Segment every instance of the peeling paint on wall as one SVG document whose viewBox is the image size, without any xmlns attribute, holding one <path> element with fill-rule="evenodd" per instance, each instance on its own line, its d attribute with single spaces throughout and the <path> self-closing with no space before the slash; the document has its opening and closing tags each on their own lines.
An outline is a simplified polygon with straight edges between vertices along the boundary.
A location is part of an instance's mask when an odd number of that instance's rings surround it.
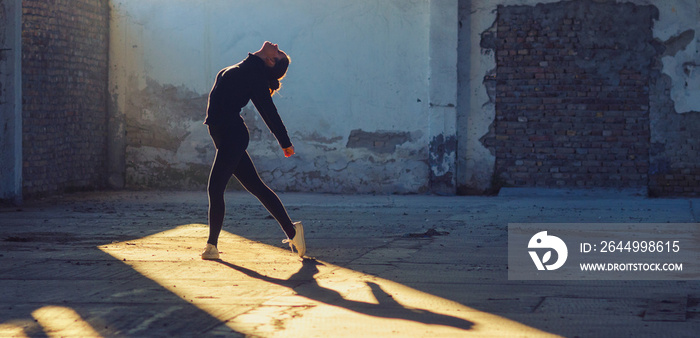
<svg viewBox="0 0 700 338">
<path fill-rule="evenodd" d="M 459 33 L 459 64 L 458 68 L 459 80 L 457 114 L 457 126 L 458 160 L 455 180 L 458 194 L 482 194 L 488 191 L 494 166 L 495 158 L 480 139 L 482 135 L 487 134 L 495 116 L 495 53 L 495 13 L 496 3 L 489 1 L 473 1 L 459 1 L 460 28 Z"/>
<path fill-rule="evenodd" d="M 396 149 L 397 146 L 413 140 L 412 139 L 409 132 L 391 132 L 387 131 L 367 132 L 357 129 L 356 129 L 351 131 L 346 147 L 349 148 L 363 148 L 380 153 L 393 153 Z"/>
<path fill-rule="evenodd" d="M 695 30 L 689 29 L 675 36 L 674 36 L 663 42 L 665 47 L 665 51 L 662 57 L 667 56 L 675 56 L 678 52 L 686 49 L 695 37 Z"/>
<path fill-rule="evenodd" d="M 497 31 L 496 118 L 492 129 L 494 134 L 483 140 L 494 147 L 497 177 L 509 186 L 546 187 L 641 187 L 647 184 L 649 126 L 648 105 L 649 83 L 652 61 L 660 49 L 652 34 L 653 19 L 658 18 L 658 10 L 652 6 L 637 6 L 629 3 L 559 2 L 532 6 L 499 6 Z"/>
<path fill-rule="evenodd" d="M 322 136 L 316 131 L 306 135 L 298 135 L 304 143 L 317 149 L 324 152 L 335 151 L 342 147 L 340 142 L 343 140 L 343 136 L 328 137 Z"/>
<path fill-rule="evenodd" d="M 207 97 L 193 92 L 181 86 L 163 85 L 152 79 L 147 79 L 145 89 L 128 91 L 125 110 L 126 114 L 126 155 L 128 160 L 126 170 L 126 184 L 130 187 L 143 187 L 162 188 L 167 187 L 190 188 L 206 184 L 209 168 L 209 157 L 213 158 L 214 149 L 210 142 L 190 142 L 194 138 L 205 141 L 206 127 L 202 123 L 205 113 Z"/>
<path fill-rule="evenodd" d="M 700 29 L 700 4 L 696 1 L 681 2 L 669 1 L 656 4 L 662 12 L 662 16 L 655 28 L 655 34 L 660 43 L 665 47 L 665 51 L 661 58 L 662 72 L 670 77 L 672 84 L 670 89 L 671 95 L 676 112 L 680 114 L 700 111 L 700 76 L 695 69 L 700 62 L 700 41 L 696 32 Z"/>
<path fill-rule="evenodd" d="M 433 138 L 430 143 L 429 161 L 431 173 L 431 190 L 436 192 L 452 190 L 455 185 L 454 181 L 455 179 L 454 174 L 451 169 L 452 165 L 456 161 L 457 141 L 454 135 L 446 137 L 441 134 Z"/>
<path fill-rule="evenodd" d="M 670 89 L 673 84 L 671 77 L 657 70 L 658 74 L 652 77 L 650 100 L 650 113 L 651 135 L 649 176 L 649 196 L 663 196 L 676 195 L 697 196 L 700 192 L 700 186 L 698 186 L 700 171 L 700 140 L 697 136 L 697 130 L 700 130 L 700 112 L 691 112 L 679 115 L 675 110 L 670 94 Z"/>
<path fill-rule="evenodd" d="M 192 92 L 182 87 L 177 87 L 170 85 L 162 85 L 149 78 L 145 89 L 130 94 L 126 109 L 127 113 L 127 141 L 129 147 L 142 147 L 147 146 L 174 151 L 178 149 L 182 141 L 188 136 L 187 123 L 195 121 L 201 122 L 205 113 L 207 97 Z"/>
<path fill-rule="evenodd" d="M 266 39 L 280 43 L 294 59 L 282 93 L 274 98 L 298 153 L 286 160 L 252 105 L 242 111 L 251 134 L 250 152 L 262 177 L 276 189 L 349 193 L 356 192 L 429 192 L 431 179 L 455 180 L 463 191 L 484 192 L 491 186 L 495 164 L 492 135 L 497 89 L 495 49 L 499 33 L 495 24 L 498 6 L 562 7 L 575 1 L 539 0 L 477 0 L 452 2 L 391 0 L 386 6 L 367 0 L 338 4 L 330 2 L 321 6 L 305 0 L 262 10 L 269 1 L 236 2 L 195 0 L 163 8 L 165 1 L 112 0 L 113 21 L 110 76 L 116 79 L 109 88 L 116 106 L 112 117 L 119 123 L 119 113 L 129 114 L 129 141 L 128 161 L 132 178 L 148 177 L 148 168 L 187 171 L 188 164 L 199 165 L 202 172 L 212 163 L 214 150 L 202 121 L 205 95 L 217 70 L 236 62 Z M 698 1 L 622 0 L 618 1 L 585 1 L 589 5 L 617 7 L 627 16 L 638 7 L 657 6 L 659 15 L 643 29 L 653 29 L 653 43 L 639 47 L 638 55 L 617 55 L 613 43 L 608 50 L 569 55 L 592 74 L 614 80 L 617 75 L 605 73 L 607 59 L 633 64 L 653 53 L 666 53 L 653 66 L 670 81 L 668 86 L 649 88 L 652 110 L 669 103 L 674 110 L 663 118 L 700 110 L 698 55 Z M 451 81 L 435 81 L 434 75 L 442 70 L 441 65 L 452 65 L 452 57 L 440 43 L 452 39 L 453 30 L 443 27 L 446 18 L 451 19 L 457 3 L 459 7 L 459 76 L 460 96 L 455 108 Z M 676 160 L 693 153 L 671 154 L 676 137 L 653 131 L 658 122 L 652 119 L 652 137 L 668 166 L 659 161 L 658 168 L 671 170 Z M 191 116 L 183 115 L 168 101 L 186 105 L 188 94 L 203 101 Z M 260 27 L 248 24 L 261 16 L 286 19 L 284 31 L 272 26 Z M 443 165 L 451 156 L 459 157 L 456 177 L 449 178 Z M 455 133 L 458 153 L 441 153 L 438 144 L 448 144 Z M 247 15 L 233 22 L 219 12 L 234 12 L 243 6 Z M 239 34 L 223 37 L 213 34 L 213 25 Z M 157 132 L 153 117 L 170 118 L 166 127 Z M 333 63 L 318 62 L 330 58 L 329 50 L 342 51 L 346 47 L 349 52 L 336 54 Z M 190 27 L 179 39 L 172 39 L 172 31 Z M 581 39 L 588 45 L 602 41 L 592 35 Z M 291 7 L 308 9 L 292 17 L 288 14 Z M 591 11 L 591 23 L 606 25 Z M 655 90 L 666 91 L 668 102 L 662 100 Z M 458 125 L 452 125 L 452 110 L 456 110 Z M 341 21 L 348 13 L 357 14 L 349 21 Z M 392 51 L 400 48 L 404 53 L 398 56 Z M 628 34 L 620 30 L 612 35 Z"/>
<path fill-rule="evenodd" d="M 631 60 L 623 63 L 636 63 L 636 67 L 648 67 L 654 69 L 650 75 L 649 100 L 651 138 L 649 171 L 650 189 L 654 189 L 656 194 L 692 193 L 697 190 L 691 180 L 697 177 L 698 147 L 695 136 L 690 135 L 690 130 L 696 130 L 696 123 L 700 88 L 695 83 L 697 75 L 696 65 L 700 64 L 696 31 L 700 28 L 700 4 L 696 1 L 658 1 L 635 0 L 622 2 L 588 2 L 594 4 L 627 7 L 624 16 L 633 12 L 636 6 L 655 7 L 656 13 L 652 22 L 640 22 L 649 26 L 643 30 L 653 29 L 653 40 L 639 49 L 640 55 L 624 55 L 631 58 L 640 57 L 637 61 Z M 480 34 L 479 45 L 482 49 L 480 60 L 474 54 L 475 47 L 472 41 L 471 75 L 469 83 L 475 83 L 480 75 L 484 80 L 484 88 L 491 100 L 480 100 L 481 109 L 475 108 L 475 102 L 470 102 L 470 115 L 488 114 L 496 92 L 496 82 L 488 79 L 493 70 L 489 63 L 496 35 L 494 26 L 488 27 L 494 20 L 497 6 L 526 5 L 543 8 L 566 5 L 570 1 L 489 1 L 473 0 L 467 7 L 473 27 L 482 27 L 471 35 Z M 603 57 L 605 52 L 596 51 L 571 56 L 578 58 L 578 66 L 589 67 L 591 74 L 604 75 L 606 80 L 616 80 L 615 76 L 609 76 L 604 71 L 609 58 L 619 61 L 613 54 Z M 495 135 L 494 124 L 490 123 L 490 131 L 478 140 L 480 144 L 492 150 L 496 139 L 488 135 Z M 489 156 L 474 154 L 464 162 L 483 160 Z M 507 123 L 528 123 L 527 117 L 522 117 Z M 588 44 L 603 43 L 600 39 L 587 40 Z M 625 31 L 636 32 L 635 28 L 614 33 L 621 34 Z M 473 92 L 471 98 L 476 98 L 478 92 Z M 625 46 L 619 45 L 618 50 L 625 50 Z M 606 22 L 597 23 L 604 26 Z M 562 176 L 566 173 L 556 173 Z"/>
<path fill-rule="evenodd" d="M 254 107 L 250 104 L 240 112 L 250 132 L 249 152 L 263 180 L 275 190 L 341 193 L 414 193 L 428 191 L 428 128 L 425 118 L 429 113 L 429 55 L 436 65 L 446 64 L 443 59 L 455 55 L 438 45 L 430 55 L 430 32 L 425 29 L 431 22 L 431 13 L 453 13 L 449 3 L 396 0 L 381 4 L 371 0 L 361 0 L 344 3 L 328 2 L 320 5 L 310 0 L 281 3 L 270 1 L 226 1 L 194 0 L 171 5 L 169 0 L 112 0 L 112 42 L 110 50 L 110 93 L 113 99 L 114 149 L 120 150 L 120 139 L 124 139 L 126 175 L 129 187 L 152 187 L 203 188 L 215 151 L 203 122 L 207 95 L 217 70 L 236 63 L 266 40 L 277 42 L 293 59 L 281 92 L 273 98 L 297 152 L 295 156 L 284 158 L 281 149 Z M 274 24 L 264 26 L 254 25 L 262 17 Z M 124 121 L 125 131 L 120 134 L 118 121 Z M 231 30 L 234 35 L 216 33 Z"/>
</svg>

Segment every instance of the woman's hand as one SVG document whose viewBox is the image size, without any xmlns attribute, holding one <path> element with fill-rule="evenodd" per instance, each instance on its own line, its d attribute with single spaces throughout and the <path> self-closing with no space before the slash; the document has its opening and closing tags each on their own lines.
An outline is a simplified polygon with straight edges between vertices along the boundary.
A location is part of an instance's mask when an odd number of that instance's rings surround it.
<svg viewBox="0 0 700 338">
<path fill-rule="evenodd" d="M 287 148 L 283 148 L 284 154 L 285 157 L 289 157 L 295 154 L 294 146 L 291 146 Z"/>
</svg>

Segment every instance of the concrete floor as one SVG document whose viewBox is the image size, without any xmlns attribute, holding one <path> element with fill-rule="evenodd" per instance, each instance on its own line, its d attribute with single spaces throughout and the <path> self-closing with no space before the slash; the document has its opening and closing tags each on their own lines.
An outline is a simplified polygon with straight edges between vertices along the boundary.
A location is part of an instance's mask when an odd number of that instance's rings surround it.
<svg viewBox="0 0 700 338">
<path fill-rule="evenodd" d="M 341 337 L 383 336 L 416 337 L 504 336 L 633 337 L 696 337 L 700 331 L 700 281 L 508 281 L 507 223 L 549 222 L 694 223 L 700 219 L 700 199 L 650 199 L 628 193 L 523 190 L 504 190 L 499 197 L 381 196 L 355 196 L 308 194 L 279 194 L 293 219 L 305 222 L 309 258 L 301 259 L 291 253 L 278 226 L 253 197 L 244 192 L 227 192 L 227 216 L 219 247 L 222 252 L 220 261 L 203 261 L 198 257 L 205 244 L 207 198 L 205 192 L 108 192 L 77 194 L 30 202 L 21 208 L 2 207 L 0 215 L 0 336 L 103 336 L 107 337 L 180 336 Z"/>
</svg>

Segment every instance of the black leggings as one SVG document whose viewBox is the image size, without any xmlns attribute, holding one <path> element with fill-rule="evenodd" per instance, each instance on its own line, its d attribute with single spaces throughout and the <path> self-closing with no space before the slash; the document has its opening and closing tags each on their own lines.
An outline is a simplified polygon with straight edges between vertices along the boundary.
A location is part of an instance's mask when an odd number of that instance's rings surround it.
<svg viewBox="0 0 700 338">
<path fill-rule="evenodd" d="M 219 234 L 222 229 L 225 211 L 224 191 L 232 175 L 240 182 L 243 187 L 257 198 L 277 221 L 284 231 L 288 238 L 293 239 L 295 231 L 291 221 L 283 205 L 276 194 L 266 185 L 261 180 L 246 150 L 249 142 L 249 135 L 245 123 L 241 119 L 235 123 L 225 126 L 209 126 L 209 132 L 217 150 L 214 162 L 210 173 L 208 185 L 209 207 L 209 237 L 207 243 L 217 246 Z"/>
</svg>

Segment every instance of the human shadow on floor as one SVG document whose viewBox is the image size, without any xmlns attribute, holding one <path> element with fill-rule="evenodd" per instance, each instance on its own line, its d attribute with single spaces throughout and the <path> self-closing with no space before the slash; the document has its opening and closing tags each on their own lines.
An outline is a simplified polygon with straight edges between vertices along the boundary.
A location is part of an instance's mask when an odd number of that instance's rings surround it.
<svg viewBox="0 0 700 338">
<path fill-rule="evenodd" d="M 255 271 L 221 260 L 216 260 L 222 264 L 256 279 L 286 287 L 295 291 L 298 295 L 333 306 L 340 307 L 358 313 L 382 318 L 407 320 L 430 325 L 443 325 L 465 330 L 471 329 L 474 323 L 461 318 L 435 313 L 425 309 L 406 307 L 395 300 L 376 283 L 367 282 L 379 304 L 370 303 L 345 299 L 340 293 L 334 290 L 320 286 L 314 276 L 319 272 L 318 267 L 324 264 L 313 259 L 304 259 L 301 268 L 288 279 L 280 279 L 263 275 Z"/>
</svg>

